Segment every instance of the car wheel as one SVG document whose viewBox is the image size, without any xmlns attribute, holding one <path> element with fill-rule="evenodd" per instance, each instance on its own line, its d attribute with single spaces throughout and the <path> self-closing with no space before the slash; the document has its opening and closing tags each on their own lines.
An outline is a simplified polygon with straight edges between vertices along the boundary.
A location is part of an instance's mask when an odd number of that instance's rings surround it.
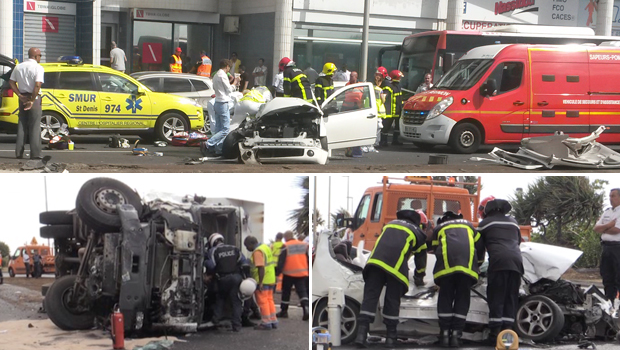
<svg viewBox="0 0 620 350">
<path fill-rule="evenodd" d="M 73 224 L 73 215 L 68 213 L 68 211 L 48 211 L 40 213 L 40 224 L 50 225 Z"/>
<path fill-rule="evenodd" d="M 478 150 L 481 143 L 481 133 L 479 129 L 474 125 L 470 123 L 463 123 L 455 126 L 451 133 L 449 141 L 449 145 L 458 153 L 465 154 L 469 154 L 473 153 Z"/>
<path fill-rule="evenodd" d="M 358 305 L 349 299 L 346 299 L 344 308 L 342 309 L 341 320 L 341 343 L 345 344 L 353 342 L 357 334 L 358 324 L 357 319 L 360 310 Z M 321 327 L 328 328 L 328 318 L 327 297 L 319 301 L 314 308 L 313 319 L 313 327 Z"/>
<path fill-rule="evenodd" d="M 211 135 L 211 132 L 210 117 L 205 109 L 204 114 L 204 124 L 202 129 L 200 129 L 201 132 L 207 135 Z"/>
<path fill-rule="evenodd" d="M 140 196 L 128 186 L 118 180 L 107 178 L 96 178 L 88 181 L 82 186 L 77 196 L 76 203 L 77 216 L 89 227 L 99 232 L 113 232 L 118 230 L 121 226 L 121 220 L 115 207 L 119 204 L 132 204 L 137 211 L 139 218 L 142 214 L 143 208 Z"/>
<path fill-rule="evenodd" d="M 40 236 L 43 238 L 57 239 L 64 238 L 73 238 L 73 224 L 60 224 L 58 225 L 54 225 L 44 226 L 40 228 Z"/>
<path fill-rule="evenodd" d="M 94 324 L 94 315 L 80 307 L 72 304 L 71 299 L 74 289 L 74 284 L 77 276 L 73 275 L 69 275 L 58 278 L 49 288 L 44 299 L 44 304 L 47 315 L 55 325 L 64 330 L 83 330 L 92 328 Z"/>
<path fill-rule="evenodd" d="M 535 295 L 527 298 L 522 301 L 517 311 L 515 322 L 516 330 L 519 337 L 526 338 L 536 342 L 544 342 L 551 341 L 558 336 L 564 325 L 565 318 L 561 309 L 554 301 L 547 297 L 540 295 Z"/>
<path fill-rule="evenodd" d="M 176 133 L 185 132 L 189 132 L 189 124 L 185 118 L 178 113 L 170 112 L 165 114 L 158 118 L 156 125 L 156 137 L 160 140 L 170 142 Z"/>
<path fill-rule="evenodd" d="M 420 142 L 413 142 L 414 145 L 418 148 L 425 151 L 429 151 L 433 149 L 435 145 L 433 144 L 424 143 Z"/>
<path fill-rule="evenodd" d="M 59 131 L 63 124 L 66 124 L 66 119 L 57 113 L 52 111 L 43 111 L 41 119 L 41 140 L 48 141 L 55 136 L 58 135 L 58 131 Z"/>
<path fill-rule="evenodd" d="M 234 159 L 240 157 L 240 153 L 238 144 L 245 138 L 237 129 L 229 133 L 223 141 L 222 156 L 227 159 Z"/>
<path fill-rule="evenodd" d="M 9 268 L 8 271 L 9 275 L 11 278 L 15 277 L 15 273 L 13 269 L 11 268 Z"/>
</svg>

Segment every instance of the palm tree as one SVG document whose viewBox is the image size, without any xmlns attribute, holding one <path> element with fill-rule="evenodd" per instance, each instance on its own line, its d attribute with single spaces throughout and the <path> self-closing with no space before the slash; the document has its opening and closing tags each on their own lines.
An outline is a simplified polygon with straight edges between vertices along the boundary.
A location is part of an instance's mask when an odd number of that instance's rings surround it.
<svg viewBox="0 0 620 350">
<path fill-rule="evenodd" d="M 288 218 L 288 222 L 292 224 L 292 229 L 296 231 L 298 234 L 302 234 L 307 236 L 309 233 L 309 177 L 305 176 L 306 177 L 297 177 L 298 185 L 301 189 L 303 195 L 298 208 L 291 211 Z"/>
<path fill-rule="evenodd" d="M 336 228 L 338 226 L 336 220 L 337 216 L 340 214 L 341 214 L 345 217 L 343 218 L 350 218 L 352 217 L 350 213 L 344 208 L 342 208 L 342 207 L 338 209 L 336 213 L 332 214 L 331 217 L 332 227 Z"/>
<path fill-rule="evenodd" d="M 317 233 L 316 232 L 318 226 L 325 227 L 325 221 L 322 217 L 319 210 L 317 209 L 315 209 L 314 214 L 315 221 L 315 225 L 313 228 L 313 232 Z"/>
</svg>

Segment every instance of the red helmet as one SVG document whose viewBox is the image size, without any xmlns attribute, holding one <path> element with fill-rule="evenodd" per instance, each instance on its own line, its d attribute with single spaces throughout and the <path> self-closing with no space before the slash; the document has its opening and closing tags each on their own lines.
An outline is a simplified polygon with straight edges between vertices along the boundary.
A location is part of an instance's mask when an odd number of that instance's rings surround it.
<svg viewBox="0 0 620 350">
<path fill-rule="evenodd" d="M 392 70 L 389 75 L 392 81 L 400 81 L 403 76 L 404 78 L 404 74 L 401 71 L 397 70 Z"/>
<path fill-rule="evenodd" d="M 378 67 L 376 73 L 374 74 L 381 74 L 384 79 L 387 78 L 388 74 L 387 69 L 383 67 Z"/>
<path fill-rule="evenodd" d="M 279 69 L 280 71 L 284 71 L 286 68 L 292 61 L 290 58 L 286 57 L 285 57 L 281 59 L 279 63 Z"/>
<path fill-rule="evenodd" d="M 489 196 L 481 200 L 480 204 L 478 208 L 478 216 L 483 219 L 487 216 L 484 214 L 484 210 L 488 202 L 492 200 L 496 200 L 494 196 Z"/>
<path fill-rule="evenodd" d="M 421 221 L 420 219 L 420 224 L 424 225 L 426 227 L 427 224 L 428 226 L 428 219 L 424 212 L 420 209 L 416 209 L 416 212 L 420 215 Z"/>
</svg>

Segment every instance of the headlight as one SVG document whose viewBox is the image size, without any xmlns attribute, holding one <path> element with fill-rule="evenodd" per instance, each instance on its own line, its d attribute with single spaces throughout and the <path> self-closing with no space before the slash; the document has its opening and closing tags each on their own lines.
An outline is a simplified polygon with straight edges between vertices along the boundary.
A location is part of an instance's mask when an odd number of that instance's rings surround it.
<svg viewBox="0 0 620 350">
<path fill-rule="evenodd" d="M 183 98 L 181 101 L 181 103 L 185 104 L 189 104 L 198 107 L 203 107 L 199 104 L 198 104 L 196 100 L 188 98 Z"/>
<path fill-rule="evenodd" d="M 452 104 L 454 100 L 452 96 L 451 96 L 447 98 L 438 103 L 430 110 L 426 120 L 429 120 L 434 118 L 440 115 Z"/>
</svg>

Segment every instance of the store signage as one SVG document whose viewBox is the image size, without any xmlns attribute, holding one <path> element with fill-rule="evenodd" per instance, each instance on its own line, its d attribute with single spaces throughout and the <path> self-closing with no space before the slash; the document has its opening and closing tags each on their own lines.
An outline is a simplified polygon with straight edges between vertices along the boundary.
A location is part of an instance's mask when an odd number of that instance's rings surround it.
<svg viewBox="0 0 620 350">
<path fill-rule="evenodd" d="M 220 19 L 220 15 L 216 13 L 203 12 L 197 11 L 169 10 L 165 9 L 144 9 L 136 8 L 134 11 L 134 19 L 139 20 L 174 22 L 206 23 L 211 24 L 219 24 Z"/>
<path fill-rule="evenodd" d="M 42 32 L 58 33 L 59 29 L 59 21 L 58 17 L 54 17 L 44 16 L 42 18 Z"/>
<path fill-rule="evenodd" d="M 142 49 L 142 63 L 151 64 L 158 64 L 162 63 L 162 54 L 163 48 L 162 43 L 154 43 L 144 42 Z"/>
<path fill-rule="evenodd" d="M 76 4 L 70 3 L 59 2 L 49 1 L 38 1 L 24 0 L 24 12 L 31 13 L 59 14 L 68 15 L 76 15 Z"/>
</svg>

